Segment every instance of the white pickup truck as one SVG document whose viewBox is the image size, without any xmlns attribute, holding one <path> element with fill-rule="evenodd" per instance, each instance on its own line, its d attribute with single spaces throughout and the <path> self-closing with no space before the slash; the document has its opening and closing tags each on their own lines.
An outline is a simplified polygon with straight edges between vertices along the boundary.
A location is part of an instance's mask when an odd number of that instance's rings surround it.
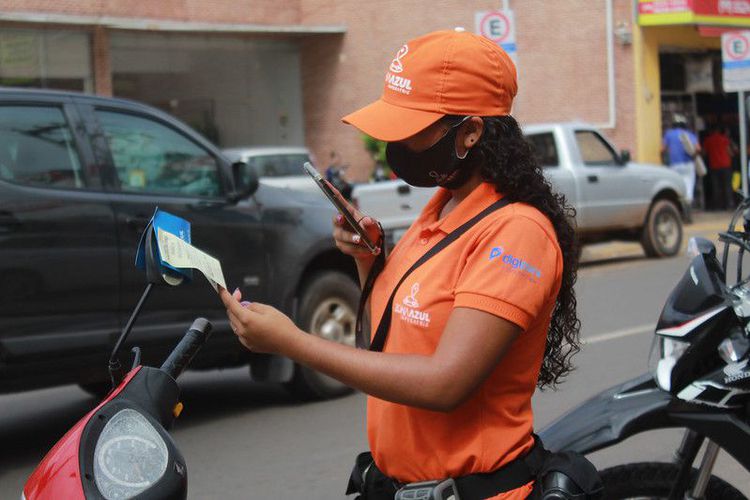
<svg viewBox="0 0 750 500">
<path fill-rule="evenodd" d="M 672 256 L 679 252 L 682 240 L 682 218 L 686 213 L 684 204 L 685 186 L 679 175 L 661 166 L 632 163 L 628 151 L 618 152 L 596 128 L 582 123 L 557 123 L 524 126 L 524 134 L 532 145 L 546 176 L 555 189 L 565 195 L 569 204 L 576 209 L 576 225 L 582 244 L 620 239 L 640 241 L 647 255 L 654 257 Z M 387 232 L 389 242 L 395 243 L 416 217 L 434 192 L 433 188 L 412 188 L 400 180 L 356 185 L 351 196 L 361 211 L 380 220 Z"/>
</svg>

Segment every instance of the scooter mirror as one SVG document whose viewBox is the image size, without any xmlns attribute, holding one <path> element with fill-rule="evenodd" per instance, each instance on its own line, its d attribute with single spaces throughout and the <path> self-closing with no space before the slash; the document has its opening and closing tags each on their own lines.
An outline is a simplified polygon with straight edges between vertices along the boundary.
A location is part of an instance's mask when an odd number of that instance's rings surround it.
<svg viewBox="0 0 750 500">
<path fill-rule="evenodd" d="M 162 265 L 159 256 L 157 242 L 151 223 L 145 229 L 145 263 L 147 282 L 156 285 L 165 283 L 172 286 L 178 286 L 184 282 L 184 277 Z"/>
</svg>

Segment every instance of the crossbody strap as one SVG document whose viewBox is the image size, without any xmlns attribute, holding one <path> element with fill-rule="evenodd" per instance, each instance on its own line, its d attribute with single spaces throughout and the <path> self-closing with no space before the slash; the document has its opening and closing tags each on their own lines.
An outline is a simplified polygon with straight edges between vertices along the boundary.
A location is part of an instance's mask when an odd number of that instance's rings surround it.
<svg viewBox="0 0 750 500">
<path fill-rule="evenodd" d="M 391 325 L 393 301 L 396 293 L 400 286 L 411 273 L 435 255 L 452 243 L 486 216 L 511 202 L 504 198 L 494 203 L 450 233 L 431 248 L 406 271 L 394 289 L 389 299 L 369 348 L 372 351 L 382 352 Z M 361 338 L 361 319 L 364 312 L 364 307 L 378 273 L 382 270 L 382 265 L 374 266 L 365 283 L 358 313 L 357 330 L 357 337 Z"/>
</svg>

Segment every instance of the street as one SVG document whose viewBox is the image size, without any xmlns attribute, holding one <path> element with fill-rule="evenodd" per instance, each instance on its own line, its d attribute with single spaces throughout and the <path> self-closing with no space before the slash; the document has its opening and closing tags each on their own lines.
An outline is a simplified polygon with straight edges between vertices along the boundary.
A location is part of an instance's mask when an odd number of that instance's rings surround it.
<svg viewBox="0 0 750 500">
<path fill-rule="evenodd" d="M 364 431 L 364 395 L 356 394 L 333 401 L 299 404 L 280 388 L 249 383 L 246 368 L 219 372 L 189 373 L 181 380 L 185 410 L 175 426 L 174 437 L 189 465 L 189 499 L 324 499 L 341 498 L 355 455 L 367 447 Z M 637 244 L 608 244 L 586 249 L 577 287 L 579 311 L 585 345 L 575 360 L 576 370 L 557 391 L 537 392 L 534 401 L 538 429 L 599 391 L 646 371 L 652 330 L 667 295 L 686 269 L 687 259 L 683 253 L 676 258 L 661 260 L 645 259 Z M 59 388 L 0 396 L 0 499 L 17 499 L 27 476 L 51 445 L 85 412 L 95 404 L 95 400 L 73 385 Z M 612 448 L 591 455 L 598 468 L 635 461 L 670 461 L 682 435 L 677 429 L 643 434 Z M 750 496 L 748 473 L 724 452 L 713 472 Z M 699 220 L 686 228 L 687 236 L 698 234 L 714 238 L 717 218 L 708 222 Z"/>
</svg>

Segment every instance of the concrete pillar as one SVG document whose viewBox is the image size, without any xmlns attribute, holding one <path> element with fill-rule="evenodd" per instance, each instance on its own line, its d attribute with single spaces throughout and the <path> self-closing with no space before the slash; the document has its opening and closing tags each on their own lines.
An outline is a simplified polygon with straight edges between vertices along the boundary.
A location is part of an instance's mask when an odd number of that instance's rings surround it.
<svg viewBox="0 0 750 500">
<path fill-rule="evenodd" d="M 110 51 L 110 46 L 109 31 L 105 28 L 101 26 L 95 26 L 92 37 L 92 45 L 95 93 L 104 96 L 112 96 L 113 92 L 112 73 Z"/>
</svg>

